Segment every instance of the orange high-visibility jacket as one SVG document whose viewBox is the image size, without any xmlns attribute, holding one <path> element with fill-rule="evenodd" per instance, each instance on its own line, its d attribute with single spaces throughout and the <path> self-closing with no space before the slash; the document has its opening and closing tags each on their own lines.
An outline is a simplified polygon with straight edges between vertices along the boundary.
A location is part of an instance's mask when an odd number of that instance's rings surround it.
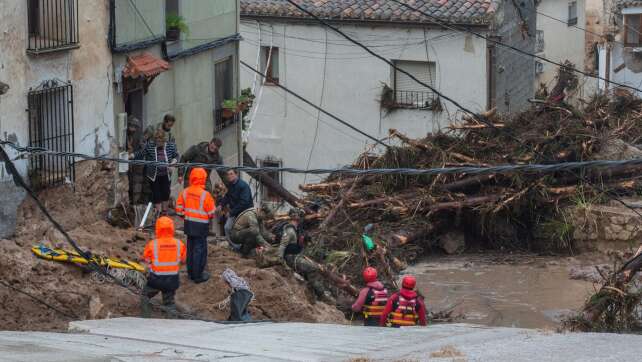
<svg viewBox="0 0 642 362">
<path fill-rule="evenodd" d="M 201 168 L 194 168 L 191 172 L 189 178 L 190 186 L 180 193 L 176 205 L 176 213 L 187 221 L 207 224 L 214 215 L 216 205 L 214 200 L 210 193 L 205 190 L 205 186 L 207 175 L 206 171 Z"/>
<path fill-rule="evenodd" d="M 186 257 L 186 249 L 183 242 L 174 238 L 174 225 L 172 220 L 167 217 L 160 217 L 156 224 L 156 238 L 148 242 L 144 249 L 143 258 L 150 266 L 151 272 L 157 275 L 174 275 L 178 274 L 181 263 L 185 263 Z"/>
</svg>

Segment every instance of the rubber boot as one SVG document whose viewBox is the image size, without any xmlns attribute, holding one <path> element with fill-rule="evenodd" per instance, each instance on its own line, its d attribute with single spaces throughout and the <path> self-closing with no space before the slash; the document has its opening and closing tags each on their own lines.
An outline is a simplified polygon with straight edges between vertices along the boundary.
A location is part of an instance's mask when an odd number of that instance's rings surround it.
<svg viewBox="0 0 642 362">
<path fill-rule="evenodd" d="M 149 300 L 145 295 L 141 296 L 141 317 L 144 318 L 150 318 L 151 316 L 151 303 L 150 305 Z"/>
</svg>

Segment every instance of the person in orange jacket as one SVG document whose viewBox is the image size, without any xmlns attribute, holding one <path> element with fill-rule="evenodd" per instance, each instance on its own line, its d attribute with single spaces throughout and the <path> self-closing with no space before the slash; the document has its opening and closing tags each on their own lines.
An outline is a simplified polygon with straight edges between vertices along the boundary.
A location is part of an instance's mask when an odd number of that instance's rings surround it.
<svg viewBox="0 0 642 362">
<path fill-rule="evenodd" d="M 148 318 L 151 313 L 150 299 L 157 295 L 160 292 L 162 296 L 163 305 L 171 311 L 175 311 L 176 309 L 174 298 L 176 290 L 179 288 L 179 274 L 180 264 L 185 263 L 186 255 L 186 249 L 184 243 L 180 240 L 174 238 L 174 223 L 170 218 L 163 216 L 158 219 L 155 227 L 156 231 L 155 239 L 151 240 L 146 244 L 143 255 L 143 260 L 147 263 L 149 272 L 147 279 L 147 283 L 143 290 L 141 300 L 141 312 L 142 316 Z"/>
<path fill-rule="evenodd" d="M 364 326 L 379 326 L 380 318 L 383 311 L 387 303 L 388 297 L 388 291 L 384 286 L 377 278 L 377 270 L 372 267 L 366 267 L 363 272 L 363 278 L 366 283 L 366 287 L 362 288 L 355 302 L 352 306 L 352 312 L 362 312 L 364 319 Z"/>
<path fill-rule="evenodd" d="M 196 283 L 201 283 L 206 281 L 210 278 L 210 274 L 204 271 L 207 263 L 207 238 L 210 220 L 214 217 L 216 208 L 215 201 L 209 192 L 205 190 L 207 176 L 207 172 L 202 168 L 194 168 L 190 173 L 189 178 L 190 186 L 182 191 L 179 196 L 176 205 L 176 213 L 184 219 L 184 231 L 187 237 L 187 270 L 189 278 Z"/>
<path fill-rule="evenodd" d="M 394 293 L 388 300 L 380 319 L 380 326 L 386 326 L 389 322 L 392 327 L 410 326 L 414 326 L 418 324 L 422 326 L 426 326 L 426 310 L 424 300 L 415 290 L 416 280 L 414 276 L 407 275 L 402 278 L 402 288 L 398 293 Z"/>
</svg>

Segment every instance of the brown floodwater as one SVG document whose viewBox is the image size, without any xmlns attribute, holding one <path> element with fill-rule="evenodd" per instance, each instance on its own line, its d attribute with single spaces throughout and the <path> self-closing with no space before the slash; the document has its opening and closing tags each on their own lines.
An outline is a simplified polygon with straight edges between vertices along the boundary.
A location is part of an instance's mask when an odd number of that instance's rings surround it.
<svg viewBox="0 0 642 362">
<path fill-rule="evenodd" d="M 418 289 L 424 294 L 429 310 L 440 311 L 454 307 L 454 314 L 463 316 L 462 322 L 496 326 L 532 328 L 556 328 L 562 317 L 580 308 L 594 289 L 593 282 L 569 279 L 570 268 L 586 267 L 594 264 L 590 261 L 581 261 L 575 258 L 543 257 L 528 255 L 509 256 L 503 255 L 463 255 L 461 256 L 434 257 L 423 261 L 408 268 L 405 273 L 416 275 Z"/>
</svg>

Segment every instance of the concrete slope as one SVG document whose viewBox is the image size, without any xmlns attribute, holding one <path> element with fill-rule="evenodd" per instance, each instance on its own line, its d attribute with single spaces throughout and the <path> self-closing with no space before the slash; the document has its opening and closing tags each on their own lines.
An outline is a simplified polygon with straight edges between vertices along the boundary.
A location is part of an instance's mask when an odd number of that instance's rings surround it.
<svg viewBox="0 0 642 362">
<path fill-rule="evenodd" d="M 397 329 L 297 323 L 270 323 L 226 325 L 196 321 L 120 318 L 119 319 L 70 322 L 70 333 L 0 332 L 0 361 L 113 361 L 231 360 L 240 361 L 343 361 L 358 357 L 389 361 L 399 360 L 486 361 L 610 361 L 637 360 L 642 353 L 642 336 L 607 334 L 560 334 L 543 331 L 509 328 L 494 328 L 461 324 L 437 325 L 426 328 Z"/>
</svg>

